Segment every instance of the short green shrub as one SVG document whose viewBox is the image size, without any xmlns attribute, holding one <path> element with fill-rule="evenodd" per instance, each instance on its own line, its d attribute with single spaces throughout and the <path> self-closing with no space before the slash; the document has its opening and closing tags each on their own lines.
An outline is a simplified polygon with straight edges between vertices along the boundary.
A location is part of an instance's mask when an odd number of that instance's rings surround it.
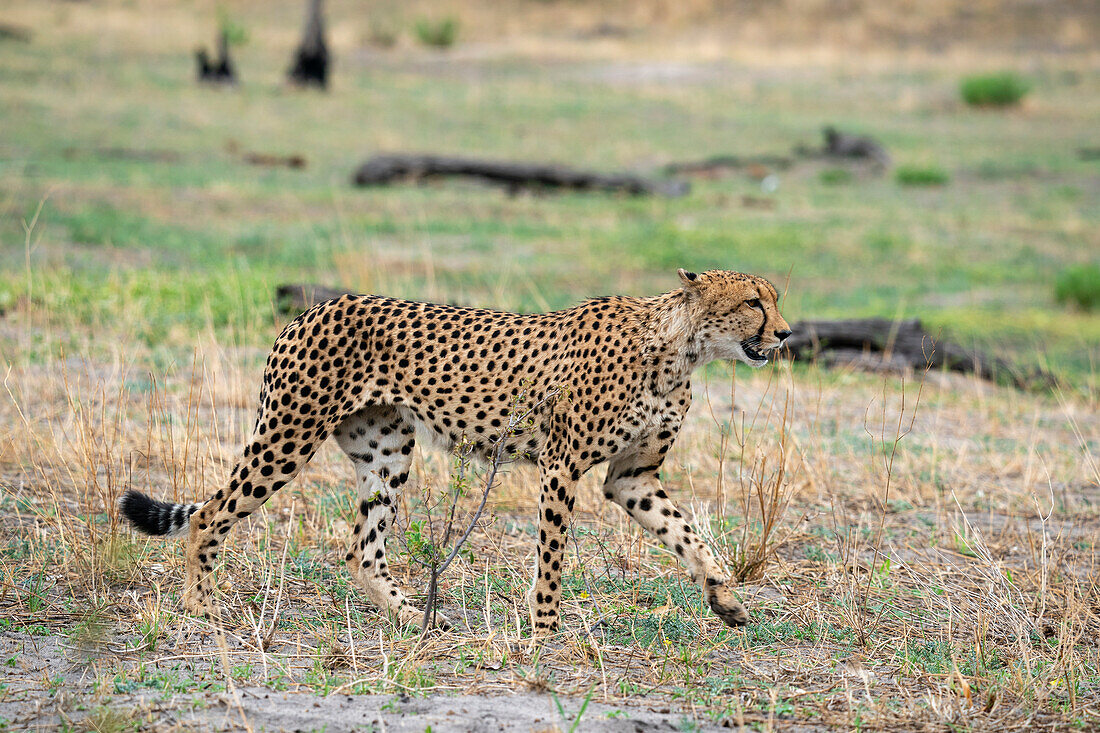
<svg viewBox="0 0 1100 733">
<path fill-rule="evenodd" d="M 988 107 L 1005 107 L 1017 105 L 1030 90 L 1031 86 L 1026 79 L 1012 72 L 1003 72 L 966 77 L 961 83 L 960 90 L 963 99 L 969 106 Z"/>
<path fill-rule="evenodd" d="M 907 186 L 938 186 L 947 184 L 950 178 L 948 173 L 941 168 L 934 166 L 904 165 L 897 168 L 895 175 L 898 183 Z"/>
<path fill-rule="evenodd" d="M 1064 304 L 1073 304 L 1083 310 L 1090 311 L 1100 308 L 1100 265 L 1093 263 L 1070 266 L 1057 275 L 1055 286 L 1055 295 L 1058 302 Z"/>
<path fill-rule="evenodd" d="M 416 23 L 415 30 L 418 40 L 425 45 L 438 48 L 449 48 L 456 42 L 458 30 L 458 21 L 453 17 L 448 17 L 438 21 L 434 21 L 424 18 L 419 19 Z"/>
<path fill-rule="evenodd" d="M 820 171 L 818 178 L 821 183 L 827 185 L 842 185 L 850 183 L 854 177 L 850 170 L 843 168 L 827 168 Z"/>
</svg>

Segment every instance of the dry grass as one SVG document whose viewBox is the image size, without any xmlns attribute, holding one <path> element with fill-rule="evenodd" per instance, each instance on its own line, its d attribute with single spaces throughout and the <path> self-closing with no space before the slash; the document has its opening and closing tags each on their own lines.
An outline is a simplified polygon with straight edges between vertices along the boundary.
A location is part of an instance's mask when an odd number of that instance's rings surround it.
<svg viewBox="0 0 1100 733">
<path fill-rule="evenodd" d="M 150 378 L 139 371 L 151 355 L 120 333 L 70 331 L 63 315 L 29 307 L 10 313 L 4 325 L 5 398 L 2 403 L 0 538 L 4 650 L 15 670 L 0 699 L 12 704 L 39 698 L 51 701 L 20 724 L 59 716 L 116 726 L 120 709 L 135 708 L 133 720 L 163 720 L 141 691 L 198 695 L 230 683 L 318 693 L 501 694 L 520 689 L 551 690 L 624 706 L 642 696 L 698 720 L 767 726 L 787 721 L 860 728 L 1023 730 L 1087 725 L 1098 720 L 1096 454 L 1100 428 L 1094 405 L 1022 394 L 935 373 L 921 379 L 771 368 L 731 383 L 729 374 L 711 373 L 665 470 L 665 480 L 739 576 L 754 622 L 743 631 L 728 630 L 707 611 L 671 556 L 599 496 L 596 477 L 586 477 L 578 502 L 574 564 L 566 570 L 564 616 L 568 631 L 541 647 L 531 644 L 523 601 L 532 562 L 535 483 L 531 469 L 510 470 L 473 537 L 440 582 L 441 607 L 459 628 L 443 635 L 396 628 L 350 588 L 341 559 L 349 533 L 348 467 L 337 449 L 326 447 L 297 481 L 236 532 L 226 554 L 222 599 L 234 617 L 223 652 L 197 621 L 177 612 L 182 562 L 179 545 L 133 538 L 118 526 L 113 503 L 128 487 L 180 500 L 209 495 L 226 474 L 253 414 L 247 394 L 260 378 L 257 363 L 199 337 L 192 366 Z M 446 490 L 448 457 L 423 453 L 414 464 L 420 490 L 406 493 L 400 515 L 402 523 L 425 518 L 425 495 Z M 423 589 L 423 574 L 393 542 L 393 569 L 408 588 Z M 46 357 L 26 358 L 18 345 L 29 336 L 70 344 Z M 31 651 L 48 639 L 59 640 L 55 651 Z"/>
</svg>

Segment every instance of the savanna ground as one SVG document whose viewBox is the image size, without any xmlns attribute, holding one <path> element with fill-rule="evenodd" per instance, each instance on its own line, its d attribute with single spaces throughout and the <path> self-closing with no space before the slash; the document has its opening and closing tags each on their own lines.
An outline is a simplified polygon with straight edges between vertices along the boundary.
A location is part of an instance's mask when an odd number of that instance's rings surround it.
<svg viewBox="0 0 1100 733">
<path fill-rule="evenodd" d="M 1097 543 L 1100 515 L 1099 318 L 1054 301 L 1056 274 L 1100 252 L 1100 173 L 1077 149 L 1096 146 L 1100 107 L 1095 15 L 1005 16 L 980 6 L 945 26 L 916 12 L 881 46 L 873 8 L 838 25 L 790 22 L 787 38 L 807 45 L 815 27 L 836 36 L 804 53 L 750 44 L 753 28 L 776 29 L 776 17 L 706 20 L 706 2 L 661 16 L 654 3 L 633 5 L 617 30 L 572 3 L 451 6 L 464 25 L 458 46 L 446 53 L 417 48 L 407 27 L 430 5 L 383 6 L 374 17 L 354 3 L 334 3 L 329 12 L 338 61 L 330 93 L 291 92 L 280 83 L 299 24 L 299 3 L 225 3 L 225 10 L 250 36 L 236 54 L 243 85 L 228 91 L 195 86 L 189 51 L 213 34 L 214 5 L 140 2 L 6 3 L 0 20 L 32 29 L 31 41 L 0 39 L 0 355 L 5 377 L 0 409 L 0 727 L 11 729 L 493 729 L 830 729 L 1002 730 L 1092 728 L 1100 721 Z M 442 606 L 458 628 L 424 637 L 367 608 L 342 567 L 352 508 L 349 466 L 334 445 L 324 448 L 300 477 L 232 535 L 221 575 L 230 624 L 217 634 L 178 612 L 182 555 L 178 541 L 145 541 L 119 526 L 113 504 L 127 487 L 179 501 L 209 496 L 228 472 L 251 424 L 265 350 L 286 321 L 272 302 L 277 283 L 312 282 L 398 296 L 525 310 L 565 307 L 588 295 L 668 290 L 678 267 L 759 271 L 780 285 L 786 317 L 916 316 L 954 340 L 1060 374 L 1060 388 L 1028 393 L 956 375 L 871 373 L 780 363 L 752 373 L 715 364 L 697 380 L 696 403 L 662 477 L 744 583 L 751 625 L 731 631 L 710 614 L 671 556 L 598 495 L 600 469 L 582 483 L 565 589 L 563 634 L 532 645 L 523 601 L 532 565 L 534 474 L 511 466 L 469 544 L 442 580 Z M 553 160 L 600 168 L 645 170 L 720 153 L 785 153 L 829 123 L 877 135 L 900 163 L 945 172 L 945 186 L 903 187 L 892 175 L 812 161 L 779 172 L 775 191 L 743 172 L 695 182 L 691 195 L 673 200 L 578 194 L 516 195 L 461 182 L 357 191 L 346 184 L 355 163 L 374 150 L 415 150 Z M 399 515 L 413 542 L 391 541 L 392 568 L 408 588 L 423 589 L 423 536 L 438 524 L 453 458 L 423 451 Z M 957 101 L 961 75 L 1015 67 L 1035 85 L 1020 109 L 970 110 Z M 245 152 L 304 155 L 305 170 L 247 166 Z M 957 42 L 978 28 L 1027 54 Z M 940 53 L 898 50 L 939 30 Z M 477 481 L 459 504 L 462 520 L 478 500 Z M 396 27 L 396 48 L 370 46 Z"/>
</svg>

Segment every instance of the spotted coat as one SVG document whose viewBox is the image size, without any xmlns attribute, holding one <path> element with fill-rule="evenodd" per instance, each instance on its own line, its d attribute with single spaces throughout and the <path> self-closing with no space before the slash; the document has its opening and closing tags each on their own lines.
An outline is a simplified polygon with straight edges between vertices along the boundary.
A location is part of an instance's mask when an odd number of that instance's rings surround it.
<svg viewBox="0 0 1100 733">
<path fill-rule="evenodd" d="M 672 550 L 703 589 L 710 607 L 730 626 L 745 623 L 748 614 L 732 594 L 726 573 L 659 483 L 659 472 L 691 403 L 691 371 L 714 359 L 737 359 L 758 367 L 791 331 L 777 310 L 777 291 L 763 278 L 720 270 L 698 274 L 680 271 L 681 288 L 657 297 L 601 297 L 564 311 L 529 315 L 406 301 L 371 295 L 349 295 L 318 304 L 291 322 L 277 339 L 266 363 L 255 430 L 228 482 L 203 504 L 177 505 L 158 502 L 131 491 L 122 500 L 122 511 L 139 529 L 155 535 L 188 531 L 184 607 L 196 614 L 212 614 L 213 568 L 227 532 L 290 482 L 331 435 L 354 464 L 358 494 L 357 515 L 345 564 L 372 603 L 408 622 L 421 616 L 389 574 L 384 541 L 394 524 L 398 494 L 408 481 L 418 425 L 443 443 L 468 440 L 484 452 L 505 432 L 514 411 L 538 405 L 525 432 L 505 436 L 509 448 L 538 465 L 540 478 L 537 562 L 529 602 L 533 628 L 540 632 L 558 628 L 563 559 L 578 479 L 594 465 L 608 463 L 603 493 Z"/>
</svg>

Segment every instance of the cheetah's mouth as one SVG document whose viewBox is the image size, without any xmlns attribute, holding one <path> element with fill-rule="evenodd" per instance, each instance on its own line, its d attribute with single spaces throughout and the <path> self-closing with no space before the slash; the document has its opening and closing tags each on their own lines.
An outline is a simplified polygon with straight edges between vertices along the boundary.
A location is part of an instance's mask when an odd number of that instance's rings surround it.
<svg viewBox="0 0 1100 733">
<path fill-rule="evenodd" d="M 757 334 L 739 342 L 741 348 L 747 360 L 755 366 L 762 366 L 768 362 L 768 357 L 760 351 L 760 338 Z"/>
</svg>

